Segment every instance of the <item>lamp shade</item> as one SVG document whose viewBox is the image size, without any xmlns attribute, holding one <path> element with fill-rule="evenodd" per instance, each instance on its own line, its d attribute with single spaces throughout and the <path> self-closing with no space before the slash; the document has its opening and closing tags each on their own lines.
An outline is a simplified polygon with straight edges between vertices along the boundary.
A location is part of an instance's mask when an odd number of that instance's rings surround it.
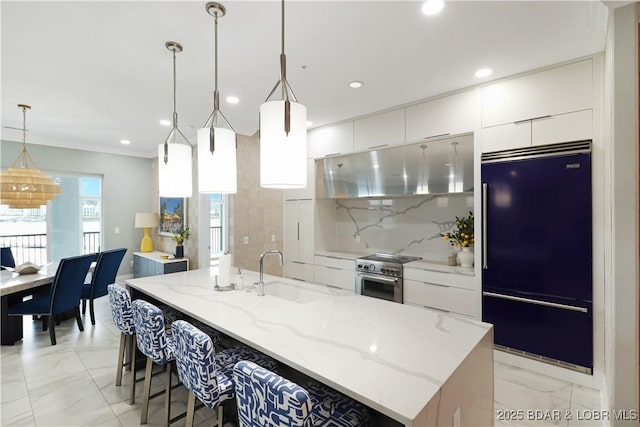
<svg viewBox="0 0 640 427">
<path fill-rule="evenodd" d="M 168 161 L 165 165 L 164 158 L 164 144 L 159 144 L 158 149 L 159 195 L 163 197 L 192 197 L 192 147 L 186 144 L 172 143 L 168 143 Z"/>
<path fill-rule="evenodd" d="M 237 193 L 236 147 L 236 135 L 232 130 L 224 128 L 214 128 L 214 153 L 210 151 L 210 127 L 198 129 L 197 136 L 198 176 L 198 184 L 199 192 L 208 194 L 215 193 Z"/>
<path fill-rule="evenodd" d="M 297 102 L 290 102 L 290 131 L 288 135 L 285 134 L 285 100 L 263 102 L 260 109 L 260 186 L 266 188 L 279 188 L 283 189 L 304 188 L 307 184 L 307 132 L 306 123 L 307 111 L 305 106 Z"/>
<path fill-rule="evenodd" d="M 135 228 L 154 228 L 159 226 L 159 215 L 156 213 L 135 213 Z"/>
</svg>

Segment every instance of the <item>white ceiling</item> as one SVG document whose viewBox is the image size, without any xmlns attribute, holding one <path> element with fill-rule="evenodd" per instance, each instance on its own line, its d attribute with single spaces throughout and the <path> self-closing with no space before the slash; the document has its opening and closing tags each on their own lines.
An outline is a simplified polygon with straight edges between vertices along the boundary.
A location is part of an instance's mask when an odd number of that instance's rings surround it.
<svg viewBox="0 0 640 427">
<path fill-rule="evenodd" d="M 177 87 L 179 127 L 194 144 L 196 129 L 204 124 L 213 107 L 213 18 L 205 12 L 205 1 L 73 2 L 1 1 L 2 139 L 21 141 L 23 133 L 6 127 L 22 127 L 22 115 L 18 102 L 33 106 L 27 117 L 28 142 L 150 157 L 157 155 L 156 147 L 170 131 L 158 121 L 172 118 L 172 55 L 165 47 L 166 40 L 180 41 L 185 50 L 177 55 Z M 286 5 L 286 45 L 288 80 L 316 126 L 351 118 L 476 84 L 475 71 L 483 66 L 494 69 L 493 79 L 603 51 L 607 10 L 600 1 L 548 1 L 524 2 L 449 1 L 440 15 L 428 17 L 420 13 L 421 1 L 288 1 Z M 222 111 L 239 133 L 251 135 L 257 131 L 259 107 L 279 77 L 280 29 L 280 3 L 276 1 L 224 1 L 228 14 L 219 20 L 219 84 Z M 350 80 L 363 80 L 364 87 L 357 90 L 347 87 Z M 240 103 L 232 106 L 224 101 L 228 94 L 240 97 Z M 120 139 L 131 139 L 130 146 L 122 146 Z"/>
</svg>

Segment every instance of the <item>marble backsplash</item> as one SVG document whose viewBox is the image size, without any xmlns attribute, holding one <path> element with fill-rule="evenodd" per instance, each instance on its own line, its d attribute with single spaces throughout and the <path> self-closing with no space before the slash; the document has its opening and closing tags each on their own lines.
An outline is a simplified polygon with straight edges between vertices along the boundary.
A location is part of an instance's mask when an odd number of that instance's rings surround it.
<svg viewBox="0 0 640 427">
<path fill-rule="evenodd" d="M 383 199 L 349 199 L 335 200 L 336 228 L 336 250 L 355 252 L 388 252 L 407 255 L 420 256 L 425 260 L 445 261 L 452 250 L 450 244 L 440 235 L 453 228 L 456 216 L 467 216 L 469 211 L 473 211 L 473 195 L 466 193 Z"/>
</svg>

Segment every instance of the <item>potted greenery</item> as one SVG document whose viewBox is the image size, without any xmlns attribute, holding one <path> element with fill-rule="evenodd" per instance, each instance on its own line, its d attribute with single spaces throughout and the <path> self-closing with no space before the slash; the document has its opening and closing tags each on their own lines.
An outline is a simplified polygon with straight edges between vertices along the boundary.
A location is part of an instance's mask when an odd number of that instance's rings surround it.
<svg viewBox="0 0 640 427">
<path fill-rule="evenodd" d="M 190 231 L 188 227 L 187 227 L 182 229 L 182 230 L 178 232 L 174 232 L 174 236 L 172 238 L 177 244 L 175 254 L 175 258 L 184 258 L 184 249 L 183 244 L 185 240 L 189 237 Z"/>
<path fill-rule="evenodd" d="M 450 232 L 442 234 L 442 235 L 452 246 L 461 248 L 461 250 L 458 254 L 458 259 L 462 267 L 469 267 L 473 266 L 474 254 L 473 255 L 474 233 L 474 215 L 470 211 L 468 216 L 460 218 L 456 217 L 454 229 Z"/>
</svg>

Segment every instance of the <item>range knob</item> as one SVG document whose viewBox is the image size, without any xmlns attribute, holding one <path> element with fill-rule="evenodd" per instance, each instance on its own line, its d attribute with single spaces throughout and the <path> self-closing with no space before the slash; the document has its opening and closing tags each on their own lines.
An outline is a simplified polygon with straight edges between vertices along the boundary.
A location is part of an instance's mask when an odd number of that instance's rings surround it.
<svg viewBox="0 0 640 427">
<path fill-rule="evenodd" d="M 375 266 L 374 264 L 370 264 L 368 267 L 369 272 L 370 271 L 374 271 L 375 270 Z"/>
<path fill-rule="evenodd" d="M 358 264 L 357 267 L 358 269 L 362 269 L 363 267 L 363 265 L 362 264 Z"/>
</svg>

